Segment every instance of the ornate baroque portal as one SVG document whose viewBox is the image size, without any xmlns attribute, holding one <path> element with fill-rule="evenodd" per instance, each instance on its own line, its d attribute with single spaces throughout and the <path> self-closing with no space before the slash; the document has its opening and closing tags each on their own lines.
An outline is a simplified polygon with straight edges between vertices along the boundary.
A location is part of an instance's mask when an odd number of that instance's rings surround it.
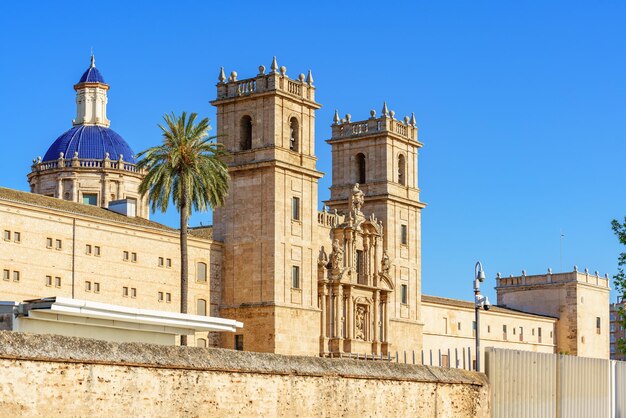
<svg viewBox="0 0 626 418">
<path fill-rule="evenodd" d="M 388 326 L 387 303 L 394 288 L 389 275 L 391 262 L 383 245 L 383 224 L 373 216 L 366 218 L 361 211 L 364 201 L 364 196 L 357 183 L 352 190 L 348 215 L 336 215 L 336 221 L 331 230 L 332 250 L 329 255 L 321 248 L 318 263 L 318 285 L 319 305 L 322 311 L 321 322 L 320 354 L 326 356 L 338 356 L 344 353 L 365 353 L 388 354 L 387 332 Z"/>
</svg>

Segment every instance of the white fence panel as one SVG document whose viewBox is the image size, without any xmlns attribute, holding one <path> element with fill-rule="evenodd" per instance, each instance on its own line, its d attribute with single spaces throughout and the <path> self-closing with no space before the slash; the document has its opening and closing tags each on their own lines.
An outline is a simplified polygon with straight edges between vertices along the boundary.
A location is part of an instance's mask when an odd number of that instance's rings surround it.
<svg viewBox="0 0 626 418">
<path fill-rule="evenodd" d="M 558 381 L 560 385 L 559 392 L 559 417 L 583 418 L 596 417 L 610 417 L 611 398 L 610 385 L 610 361 L 601 359 L 585 358 L 559 354 Z"/>
<path fill-rule="evenodd" d="M 486 353 L 486 373 L 489 377 L 491 392 L 491 402 L 492 418 L 556 417 L 557 411 L 557 360 L 556 355 L 514 350 L 510 350 L 487 348 Z"/>
<path fill-rule="evenodd" d="M 614 379 L 615 390 L 614 391 L 614 418 L 626 418 L 626 362 L 618 361 L 613 361 Z"/>
</svg>

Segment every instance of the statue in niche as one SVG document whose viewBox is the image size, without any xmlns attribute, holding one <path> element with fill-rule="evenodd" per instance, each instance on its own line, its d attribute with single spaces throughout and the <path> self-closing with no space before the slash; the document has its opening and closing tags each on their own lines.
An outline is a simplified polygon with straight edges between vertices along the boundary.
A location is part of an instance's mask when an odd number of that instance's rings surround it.
<svg viewBox="0 0 626 418">
<path fill-rule="evenodd" d="M 355 338 L 361 340 L 365 340 L 366 334 L 365 336 L 366 324 L 366 309 L 363 305 L 358 305 L 356 310 L 355 319 Z"/>
<path fill-rule="evenodd" d="M 387 275 L 389 274 L 391 267 L 391 261 L 386 250 L 384 250 L 381 265 L 382 263 L 382 272 Z"/>
<path fill-rule="evenodd" d="M 334 239 L 332 243 L 332 251 L 330 255 L 330 266 L 333 271 L 339 271 L 343 266 L 343 251 L 340 247 L 338 239 Z"/>
<path fill-rule="evenodd" d="M 361 214 L 361 207 L 363 206 L 364 202 L 364 195 L 362 191 L 361 191 L 359 187 L 359 183 L 355 183 L 355 184 L 352 190 L 351 204 L 353 211 L 354 209 L 355 214 Z"/>
<path fill-rule="evenodd" d="M 321 266 L 325 266 L 327 265 L 329 261 L 328 256 L 325 251 L 324 247 L 322 246 L 319 254 L 318 261 L 318 265 Z"/>
</svg>

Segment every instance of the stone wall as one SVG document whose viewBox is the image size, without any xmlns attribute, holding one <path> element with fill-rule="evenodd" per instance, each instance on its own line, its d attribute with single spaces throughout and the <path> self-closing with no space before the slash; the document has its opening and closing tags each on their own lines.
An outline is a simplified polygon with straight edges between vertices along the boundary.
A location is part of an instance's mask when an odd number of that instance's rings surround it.
<svg viewBox="0 0 626 418">
<path fill-rule="evenodd" d="M 59 336 L 0 332 L 0 408 L 6 416 L 42 416 L 46 415 L 93 416 L 354 416 L 489 417 L 489 387 L 484 375 L 457 369 L 445 369 L 380 362 L 275 355 L 214 349 L 172 347 L 143 344 L 121 344 Z"/>
</svg>

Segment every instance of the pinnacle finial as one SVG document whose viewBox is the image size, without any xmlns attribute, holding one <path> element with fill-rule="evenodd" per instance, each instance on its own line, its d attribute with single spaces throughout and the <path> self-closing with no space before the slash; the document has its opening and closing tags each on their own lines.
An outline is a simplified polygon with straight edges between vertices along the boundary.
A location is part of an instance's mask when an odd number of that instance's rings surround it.
<svg viewBox="0 0 626 418">
<path fill-rule="evenodd" d="M 90 68 L 95 68 L 95 56 L 92 52 L 91 57 L 91 61 Z"/>
<path fill-rule="evenodd" d="M 313 81 L 312 72 L 309 68 L 306 80 L 307 84 L 312 85 L 314 80 Z"/>
<path fill-rule="evenodd" d="M 336 108 L 333 120 L 334 124 L 338 124 L 340 120 L 338 112 L 338 111 Z"/>
<path fill-rule="evenodd" d="M 219 82 L 222 83 L 226 80 L 224 69 L 224 67 L 221 67 L 220 72 L 218 78 Z"/>
<path fill-rule="evenodd" d="M 412 112 L 411 117 L 410 124 L 415 127 L 416 125 L 416 121 L 415 117 L 414 112 Z"/>
<path fill-rule="evenodd" d="M 386 103 L 386 101 L 384 101 L 384 104 L 382 110 L 382 114 L 383 116 L 387 116 L 388 114 L 388 109 Z"/>
<path fill-rule="evenodd" d="M 272 63 L 270 68 L 272 73 L 276 73 L 278 69 L 278 66 L 276 56 L 274 56 L 273 59 Z"/>
</svg>

